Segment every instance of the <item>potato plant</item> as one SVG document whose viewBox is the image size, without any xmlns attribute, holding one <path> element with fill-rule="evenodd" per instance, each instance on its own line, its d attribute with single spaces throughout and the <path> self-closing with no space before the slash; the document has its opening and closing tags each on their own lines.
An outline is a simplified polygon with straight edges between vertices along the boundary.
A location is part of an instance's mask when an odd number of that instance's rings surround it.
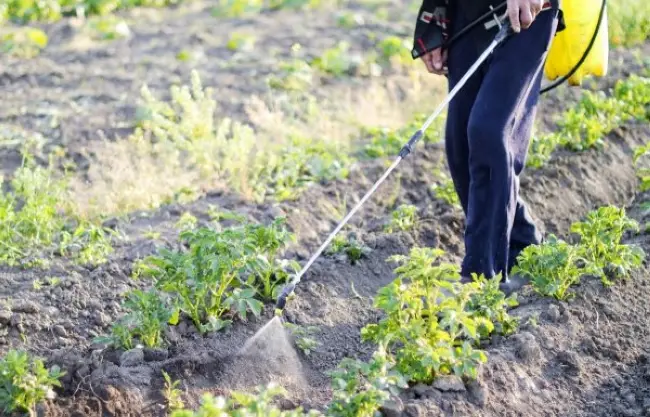
<svg viewBox="0 0 650 417">
<path fill-rule="evenodd" d="M 629 231 L 636 232 L 640 230 L 639 224 L 634 220 L 626 216 L 625 209 L 612 206 L 604 206 L 588 213 L 586 219 L 572 224 L 570 231 L 577 234 L 581 238 L 578 247 L 578 252 L 581 258 L 584 259 L 590 272 L 600 277 L 605 285 L 611 285 L 610 277 L 619 278 L 628 277 L 631 271 L 641 266 L 645 255 L 642 249 L 636 246 L 623 244 L 622 240 L 625 233 Z"/>
<path fill-rule="evenodd" d="M 406 379 L 397 371 L 395 361 L 382 345 L 374 353 L 372 357 L 368 362 L 347 358 L 343 359 L 336 369 L 327 373 L 331 378 L 331 383 L 333 391 L 333 397 L 327 408 L 327 417 L 374 417 L 385 401 L 389 399 L 391 394 L 396 396 L 400 389 L 407 387 Z"/>
<path fill-rule="evenodd" d="M 640 183 L 640 190 L 643 192 L 650 190 L 650 143 L 636 148 L 634 154 L 633 159 L 636 170 Z"/>
<path fill-rule="evenodd" d="M 460 277 L 457 266 L 438 261 L 444 253 L 441 249 L 413 248 L 408 256 L 400 255 L 389 258 L 402 264 L 395 269 L 397 279 L 381 289 L 375 299 L 375 306 L 384 312 L 385 317 L 376 324 L 370 324 L 363 328 L 361 334 L 363 340 L 384 343 L 395 357 L 396 369 L 410 381 L 429 383 L 437 376 L 451 373 L 476 379 L 478 367 L 487 360 L 485 353 L 475 348 L 481 339 L 495 331 L 495 320 L 507 318 L 504 300 L 497 298 L 491 293 L 494 288 L 481 281 L 460 285 Z M 511 324 L 508 319 L 502 326 L 505 330 Z"/>
<path fill-rule="evenodd" d="M 391 219 L 384 229 L 388 233 L 393 233 L 397 231 L 408 231 L 414 229 L 419 221 L 418 210 L 416 206 L 408 204 L 402 204 L 391 213 Z"/>
<path fill-rule="evenodd" d="M 169 417 L 247 417 L 257 416 L 280 417 L 314 417 L 322 415 L 316 411 L 303 411 L 301 407 L 291 410 L 283 411 L 272 402 L 278 397 L 286 394 L 286 390 L 280 386 L 274 383 L 270 383 L 264 386 L 258 387 L 257 392 L 252 394 L 244 392 L 235 391 L 228 397 L 219 396 L 215 398 L 212 394 L 206 393 L 201 397 L 200 407 L 196 411 L 184 410 L 174 410 Z"/>
<path fill-rule="evenodd" d="M 55 395 L 53 388 L 61 386 L 60 378 L 66 374 L 57 366 L 53 366 L 49 369 L 45 367 L 44 363 L 41 359 L 30 357 L 27 352 L 12 349 L 8 351 L 4 357 L 0 359 L 0 409 L 5 413 L 10 414 L 14 412 L 27 412 L 34 415 L 36 405 L 46 399 L 52 399 Z"/>
<path fill-rule="evenodd" d="M 333 240 L 326 253 L 331 254 L 338 254 L 342 253 L 346 255 L 351 264 L 354 264 L 370 253 L 371 249 L 358 240 L 353 235 L 347 238 L 338 234 Z"/>
<path fill-rule="evenodd" d="M 131 349 L 138 343 L 150 348 L 161 347 L 163 343 L 163 332 L 165 327 L 172 318 L 173 312 L 166 299 L 162 297 L 160 293 L 153 288 L 147 291 L 137 290 L 130 291 L 122 305 L 128 313 L 113 324 L 110 336 L 96 338 L 96 342 L 107 342 L 117 348 L 126 349 Z"/>
<path fill-rule="evenodd" d="M 136 270 L 139 275 L 153 278 L 155 288 L 169 296 L 171 305 L 178 311 L 187 314 L 201 332 L 216 331 L 230 324 L 234 315 L 246 320 L 248 311 L 259 317 L 263 305 L 261 300 L 268 301 L 274 299 L 277 290 L 289 279 L 288 266 L 298 269 L 297 264 L 279 259 L 278 255 L 294 237 L 284 226 L 285 218 L 277 218 L 269 226 L 244 223 L 221 229 L 207 227 L 187 228 L 180 233 L 181 240 L 188 250 L 173 251 L 165 248 L 160 249 L 159 254 L 150 256 L 139 262 Z"/>
<path fill-rule="evenodd" d="M 584 261 L 581 257 L 577 247 L 551 234 L 546 241 L 539 245 L 531 245 L 524 249 L 518 257 L 518 264 L 513 268 L 512 273 L 521 275 L 530 280 L 533 289 L 540 294 L 546 296 L 551 296 L 559 300 L 568 300 L 571 296 L 570 287 L 578 282 L 583 274 L 588 272 L 584 267 Z"/>
</svg>

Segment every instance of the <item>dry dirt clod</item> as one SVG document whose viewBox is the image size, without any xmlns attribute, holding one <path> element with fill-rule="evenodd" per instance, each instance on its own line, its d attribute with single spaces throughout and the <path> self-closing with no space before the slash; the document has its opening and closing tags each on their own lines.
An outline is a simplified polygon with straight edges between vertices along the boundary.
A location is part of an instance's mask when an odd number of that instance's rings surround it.
<svg viewBox="0 0 650 417">
<path fill-rule="evenodd" d="M 125 367 L 136 366 L 144 362 L 144 354 L 143 349 L 137 348 L 136 349 L 132 349 L 121 354 L 120 359 L 119 358 L 120 365 Z"/>
<path fill-rule="evenodd" d="M 476 405 L 480 407 L 484 407 L 487 403 L 488 392 L 486 388 L 483 384 L 478 381 L 472 381 L 467 384 L 467 389 L 469 396 L 470 401 Z"/>
<path fill-rule="evenodd" d="M 515 342 L 517 356 L 525 362 L 530 362 L 538 360 L 541 356 L 541 350 L 538 343 L 533 335 L 529 332 L 524 331 L 519 334 L 515 335 L 513 338 Z"/>
<path fill-rule="evenodd" d="M 449 376 L 443 376 L 439 377 L 433 382 L 432 387 L 439 390 L 443 392 L 462 392 L 466 391 L 465 385 L 460 378 L 456 376 L 451 375 Z"/>
<path fill-rule="evenodd" d="M 404 416 L 407 417 L 423 417 L 427 414 L 419 404 L 409 404 L 405 406 Z"/>
<path fill-rule="evenodd" d="M 555 304 L 551 304 L 546 312 L 546 317 L 549 321 L 554 322 L 554 323 L 559 321 L 561 316 L 559 307 Z"/>
<path fill-rule="evenodd" d="M 10 323 L 12 317 L 12 313 L 9 311 L 0 311 L 0 324 L 7 325 Z"/>
<path fill-rule="evenodd" d="M 39 312 L 39 308 L 37 304 L 32 301 L 27 300 L 23 301 L 18 301 L 16 304 L 12 306 L 12 312 L 16 313 L 37 314 Z"/>
<path fill-rule="evenodd" d="M 401 417 L 402 413 L 404 410 L 404 406 L 400 398 L 395 397 L 390 400 L 386 401 L 380 409 L 380 411 L 384 417 Z"/>
</svg>

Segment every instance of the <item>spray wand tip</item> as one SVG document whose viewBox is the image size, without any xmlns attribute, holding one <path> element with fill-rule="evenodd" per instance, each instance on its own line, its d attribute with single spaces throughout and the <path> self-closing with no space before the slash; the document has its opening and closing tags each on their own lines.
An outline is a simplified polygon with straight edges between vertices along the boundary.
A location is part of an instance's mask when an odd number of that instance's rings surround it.
<svg viewBox="0 0 650 417">
<path fill-rule="evenodd" d="M 276 303 L 276 310 L 283 310 L 286 304 L 287 299 L 290 294 L 292 293 L 295 288 L 296 285 L 292 283 L 292 284 L 287 285 L 283 290 L 278 299 Z"/>
</svg>

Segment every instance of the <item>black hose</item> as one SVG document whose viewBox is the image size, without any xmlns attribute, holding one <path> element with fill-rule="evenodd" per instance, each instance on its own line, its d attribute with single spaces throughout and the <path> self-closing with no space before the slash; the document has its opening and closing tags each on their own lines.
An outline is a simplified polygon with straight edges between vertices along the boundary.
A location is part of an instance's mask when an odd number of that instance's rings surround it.
<svg viewBox="0 0 650 417">
<path fill-rule="evenodd" d="M 540 95 L 548 92 L 557 87 L 569 79 L 580 67 L 583 64 L 594 45 L 605 13 L 606 8 L 607 0 L 602 0 L 601 10 L 600 11 L 598 21 L 593 35 L 587 48 L 578 62 L 572 69 L 569 73 L 554 82 L 550 85 L 545 87 L 540 90 Z"/>
</svg>

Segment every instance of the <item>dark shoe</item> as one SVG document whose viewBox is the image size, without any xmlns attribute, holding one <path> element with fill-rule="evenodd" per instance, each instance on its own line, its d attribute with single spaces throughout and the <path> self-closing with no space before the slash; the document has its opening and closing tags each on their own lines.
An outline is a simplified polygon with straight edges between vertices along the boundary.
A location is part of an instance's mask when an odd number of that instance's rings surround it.
<svg viewBox="0 0 650 417">
<path fill-rule="evenodd" d="M 515 275 L 510 276 L 507 281 L 499 283 L 500 290 L 507 296 L 508 296 L 517 291 L 521 289 L 525 285 L 529 284 L 529 280 L 517 274 L 513 274 Z"/>
</svg>

